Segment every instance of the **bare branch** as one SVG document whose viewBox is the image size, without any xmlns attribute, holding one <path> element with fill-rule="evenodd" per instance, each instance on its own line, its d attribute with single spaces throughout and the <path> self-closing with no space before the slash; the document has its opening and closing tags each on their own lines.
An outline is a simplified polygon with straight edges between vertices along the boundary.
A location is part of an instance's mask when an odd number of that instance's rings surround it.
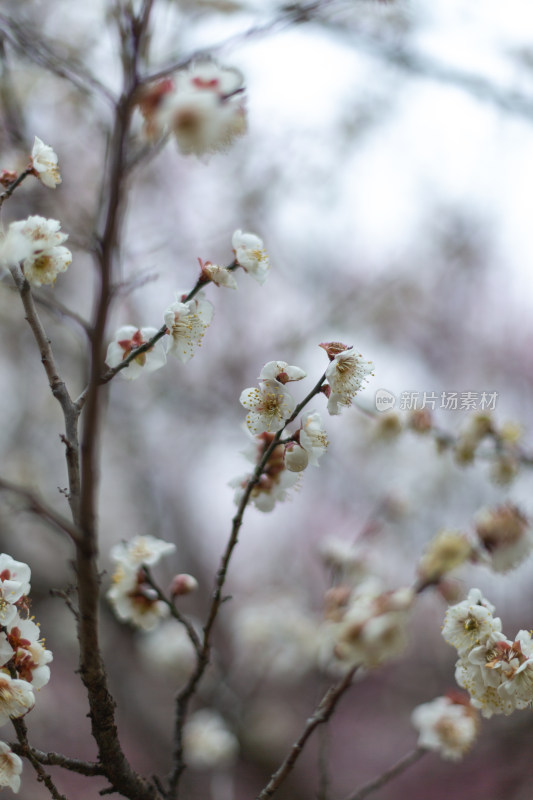
<svg viewBox="0 0 533 800">
<path fill-rule="evenodd" d="M 33 173 L 33 167 L 28 167 L 13 181 L 5 191 L 0 194 L 0 209 L 4 202 L 4 201 L 10 197 L 18 186 L 23 182 L 27 176 Z"/>
<path fill-rule="evenodd" d="M 156 593 L 159 600 L 167 606 L 171 614 L 186 630 L 190 640 L 196 652 L 197 656 L 201 655 L 202 643 L 197 633 L 189 619 L 182 615 L 171 600 L 170 601 L 155 582 L 148 568 L 143 564 L 143 569 L 146 582 Z"/>
<path fill-rule="evenodd" d="M 256 800 L 266 800 L 274 795 L 291 771 L 302 752 L 307 741 L 316 728 L 329 720 L 343 694 L 348 690 L 358 666 L 353 666 L 341 680 L 327 691 L 313 714 L 308 720 L 300 736 L 292 746 L 289 753 L 263 790 L 257 795 Z"/>
<path fill-rule="evenodd" d="M 299 403 L 290 417 L 276 434 L 271 444 L 267 447 L 246 486 L 233 521 L 231 533 L 219 565 L 207 619 L 203 629 L 203 639 L 201 651 L 197 656 L 196 667 L 189 680 L 176 697 L 176 712 L 174 730 L 173 768 L 170 774 L 168 796 L 169 800 L 177 797 L 178 787 L 181 776 L 185 769 L 183 749 L 183 727 L 187 716 L 189 703 L 192 699 L 210 661 L 211 635 L 220 608 L 224 601 L 223 591 L 231 558 L 237 544 L 245 510 L 249 502 L 253 490 L 259 481 L 270 456 L 279 443 L 284 430 L 298 415 L 301 411 L 320 391 L 325 379 L 325 372 L 306 397 Z"/>
<path fill-rule="evenodd" d="M 225 50 L 229 50 L 240 44 L 253 38 L 258 38 L 294 25 L 312 20 L 314 12 L 332 2 L 332 0 L 316 0 L 316 2 L 287 4 L 277 16 L 265 23 L 253 26 L 244 31 L 227 38 L 221 43 L 206 49 L 198 50 L 185 58 L 173 61 L 144 77 L 143 83 L 148 83 L 167 76 L 171 73 L 184 68 L 196 60 L 210 57 L 214 54 L 222 54 Z"/>
<path fill-rule="evenodd" d="M 366 784 L 354 793 L 347 796 L 344 800 L 362 800 L 375 791 L 383 786 L 402 773 L 410 766 L 420 760 L 428 751 L 423 748 L 418 748 L 408 754 L 377 778 Z"/>
<path fill-rule="evenodd" d="M 43 765 L 50 766 L 59 766 L 69 771 L 88 776 L 104 775 L 101 765 L 97 763 L 71 758 L 59 753 L 42 751 L 30 746 L 26 742 L 27 746 L 23 744 L 11 744 L 10 747 L 18 756 L 27 756 L 28 751 L 34 759 Z"/>
<path fill-rule="evenodd" d="M 66 457 L 69 480 L 69 492 L 68 499 L 74 521 L 78 522 L 78 505 L 80 490 L 80 484 L 78 440 L 78 423 L 79 411 L 71 399 L 66 386 L 59 374 L 54 358 L 51 345 L 37 312 L 30 286 L 19 267 L 15 266 L 10 268 L 11 273 L 21 298 L 26 315 L 27 320 L 39 348 L 42 363 L 46 373 L 52 393 L 61 405 L 65 421 L 65 436 L 63 440 L 66 447 Z"/>
<path fill-rule="evenodd" d="M 31 491 L 23 487 L 17 485 L 0 477 L 0 490 L 8 491 L 22 498 L 26 502 L 28 510 L 40 517 L 56 528 L 67 534 L 74 543 L 79 543 L 81 539 L 80 531 L 75 526 L 49 506 Z"/>
<path fill-rule="evenodd" d="M 96 91 L 109 102 L 114 104 L 115 100 L 110 90 L 90 73 L 85 66 L 66 59 L 57 54 L 49 43 L 45 41 L 39 33 L 29 25 L 27 19 L 22 23 L 17 22 L 5 14 L 0 13 L 0 31 L 9 43 L 25 57 L 33 61 L 59 77 L 67 80 L 80 90 L 84 92 Z"/>
<path fill-rule="evenodd" d="M 55 800 L 68 800 L 65 795 L 62 795 L 57 789 L 50 776 L 46 773 L 38 759 L 33 753 L 33 749 L 29 745 L 27 737 L 27 728 L 23 718 L 11 720 L 19 742 L 18 754 L 23 756 L 29 760 L 33 767 L 37 775 L 38 780 L 44 784 L 50 793 L 51 797 Z"/>
</svg>

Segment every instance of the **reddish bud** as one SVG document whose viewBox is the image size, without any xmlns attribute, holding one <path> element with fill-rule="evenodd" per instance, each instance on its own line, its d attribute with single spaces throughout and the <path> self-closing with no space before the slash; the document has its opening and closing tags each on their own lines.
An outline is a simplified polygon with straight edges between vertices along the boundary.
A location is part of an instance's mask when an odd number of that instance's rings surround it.
<svg viewBox="0 0 533 800">
<path fill-rule="evenodd" d="M 190 594 L 198 589 L 198 582 L 192 575 L 183 573 L 182 574 L 178 574 L 173 578 L 169 588 L 169 592 L 172 597 L 176 597 Z"/>
</svg>

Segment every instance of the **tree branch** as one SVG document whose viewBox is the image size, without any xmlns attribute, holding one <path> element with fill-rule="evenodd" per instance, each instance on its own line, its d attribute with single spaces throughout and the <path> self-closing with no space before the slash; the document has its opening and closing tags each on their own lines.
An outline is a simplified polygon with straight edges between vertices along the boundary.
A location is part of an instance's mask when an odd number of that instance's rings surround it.
<svg viewBox="0 0 533 800">
<path fill-rule="evenodd" d="M 348 795 L 344 800 L 362 800 L 375 791 L 388 783 L 394 778 L 402 773 L 410 766 L 422 758 L 428 752 L 423 748 L 417 748 L 402 758 L 394 765 L 377 778 L 371 781 L 363 786 L 353 794 Z"/>
<path fill-rule="evenodd" d="M 13 47 L 25 57 L 63 79 L 67 80 L 84 93 L 95 91 L 114 105 L 114 97 L 108 88 L 97 79 L 81 64 L 76 64 L 58 55 L 50 44 L 39 35 L 36 30 L 29 26 L 27 21 L 20 23 L 14 20 L 7 15 L 0 13 L 0 31 Z"/>
<path fill-rule="evenodd" d="M 327 691 L 313 714 L 307 721 L 302 733 L 292 746 L 289 753 L 263 790 L 257 795 L 256 800 L 266 800 L 274 795 L 291 771 L 300 756 L 307 741 L 316 728 L 329 720 L 342 696 L 351 685 L 357 666 L 353 666 L 341 680 Z"/>
<path fill-rule="evenodd" d="M 58 766 L 72 772 L 87 776 L 91 776 L 104 775 L 103 770 L 101 765 L 95 762 L 84 761 L 68 757 L 62 754 L 53 752 L 45 752 L 31 746 L 20 744 L 11 744 L 10 747 L 17 755 L 27 757 L 29 752 L 36 761 L 43 765 L 52 766 Z"/>
<path fill-rule="evenodd" d="M 197 655 L 196 667 L 189 680 L 176 697 L 176 711 L 174 732 L 173 768 L 169 776 L 169 784 L 168 799 L 173 800 L 177 797 L 180 778 L 185 769 L 183 749 L 183 729 L 187 715 L 189 702 L 192 699 L 210 661 L 211 635 L 219 610 L 224 600 L 222 593 L 232 555 L 237 544 L 245 510 L 250 499 L 253 489 L 259 481 L 270 456 L 279 443 L 285 429 L 320 390 L 325 380 L 325 372 L 309 393 L 296 407 L 293 413 L 282 428 L 276 434 L 272 442 L 266 449 L 247 484 L 232 523 L 231 533 L 220 562 L 207 619 L 203 629 L 203 639 L 201 651 Z"/>
<path fill-rule="evenodd" d="M 34 754 L 32 749 L 28 742 L 27 735 L 27 728 L 23 718 L 11 720 L 19 742 L 18 754 L 25 757 L 32 765 L 37 775 L 37 779 L 45 785 L 54 800 L 68 800 L 65 795 L 60 794 L 48 773 L 42 768 L 41 764 Z"/>
<path fill-rule="evenodd" d="M 73 542 L 77 544 L 81 541 L 80 531 L 71 523 L 65 518 L 50 507 L 36 495 L 27 489 L 4 479 L 0 477 L 0 490 L 8 491 L 20 497 L 26 501 L 29 510 L 42 518 L 55 527 L 66 533 Z"/>
</svg>

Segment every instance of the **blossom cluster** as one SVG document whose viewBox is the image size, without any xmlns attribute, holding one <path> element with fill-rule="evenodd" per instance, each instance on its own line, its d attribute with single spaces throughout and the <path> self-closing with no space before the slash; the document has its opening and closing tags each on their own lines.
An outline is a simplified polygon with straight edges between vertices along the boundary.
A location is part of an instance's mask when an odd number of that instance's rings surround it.
<svg viewBox="0 0 533 800">
<path fill-rule="evenodd" d="M 27 564 L 16 561 L 8 554 L 0 554 L 0 725 L 4 725 L 11 719 L 18 719 L 30 711 L 35 703 L 35 691 L 46 685 L 50 678 L 50 669 L 48 665 L 52 660 L 52 653 L 45 648 L 39 626 L 28 615 L 31 570 Z M 21 760 L 6 743 L 0 741 L 0 786 L 9 786 L 15 793 L 20 789 Z"/>
<path fill-rule="evenodd" d="M 322 557 L 324 564 L 333 572 L 334 584 L 325 594 L 325 612 L 326 620 L 321 633 L 321 664 L 328 670 L 336 672 L 355 666 L 367 668 L 373 668 L 401 654 L 407 643 L 407 628 L 415 598 L 413 589 L 406 587 L 388 590 L 370 565 L 360 546 L 352 545 L 341 540 L 329 539 L 322 546 Z"/>
<path fill-rule="evenodd" d="M 134 380 L 142 374 L 154 371 L 165 365 L 168 355 L 173 355 L 186 364 L 193 356 L 213 318 L 214 307 L 201 290 L 188 300 L 188 293 L 176 292 L 174 303 L 169 306 L 164 313 L 164 334 L 152 327 L 137 328 L 131 325 L 121 326 L 116 332 L 107 349 L 106 364 L 112 368 L 119 367 L 125 359 L 129 359 L 126 367 L 119 372 L 126 380 Z M 229 288 L 237 288 L 233 273 L 239 266 L 262 284 L 266 279 L 270 265 L 262 240 L 254 234 L 236 230 L 232 238 L 234 261 L 228 268 L 200 260 L 200 270 L 199 285 L 211 282 L 218 286 Z M 145 344 L 149 346 L 135 356 L 135 351 Z"/>
<path fill-rule="evenodd" d="M 193 154 L 199 156 L 227 149 L 235 139 L 246 132 L 247 125 L 244 101 L 244 78 L 238 69 L 220 66 L 212 59 L 202 59 L 193 63 L 187 68 L 177 72 L 174 80 L 166 78 L 145 90 L 139 100 L 139 107 L 145 119 L 145 133 L 149 139 L 159 138 L 169 131 L 174 135 L 180 151 L 184 154 Z"/>
<path fill-rule="evenodd" d="M 533 644 L 531 631 L 520 630 L 512 642 L 503 633 L 500 618 L 493 616 L 495 608 L 482 594 L 479 589 L 472 588 L 465 600 L 448 608 L 442 632 L 444 639 L 456 648 L 459 657 L 456 666 L 455 676 L 457 683 L 469 693 L 472 705 L 480 710 L 482 715 L 488 718 L 495 714 L 509 715 L 515 710 L 530 707 L 533 701 Z"/>
<path fill-rule="evenodd" d="M 310 464 L 318 467 L 318 460 L 328 447 L 328 438 L 319 413 L 313 410 L 302 416 L 299 427 L 289 437 L 278 444 L 280 435 L 293 420 L 297 413 L 297 403 L 287 387 L 288 383 L 299 381 L 306 377 L 306 372 L 298 366 L 292 366 L 284 361 L 269 361 L 262 369 L 258 378 L 259 385 L 242 390 L 239 401 L 247 409 L 246 424 L 249 432 L 254 438 L 254 445 L 244 453 L 255 464 L 259 464 L 270 450 L 266 461 L 257 480 L 250 474 L 235 479 L 229 484 L 236 488 L 235 502 L 239 504 L 247 491 L 250 481 L 255 480 L 250 496 L 256 507 L 263 511 L 272 511 L 277 501 L 284 500 L 288 491 L 297 481 L 297 475 Z M 340 407 L 351 405 L 354 397 L 364 384 L 373 367 L 350 347 L 336 341 L 319 345 L 327 351 L 330 362 L 323 377 L 323 381 L 298 408 L 302 408 L 315 394 L 322 393 L 328 398 L 328 410 L 330 414 L 340 414 Z"/>
<path fill-rule="evenodd" d="M 24 220 L 11 223 L 7 233 L 0 247 L 0 263 L 11 267 L 22 263 L 22 271 L 30 284 L 37 287 L 54 284 L 59 273 L 66 271 L 72 260 L 71 252 L 62 244 L 69 236 L 59 230 L 61 226 L 59 221 L 35 215 Z"/>
<path fill-rule="evenodd" d="M 135 537 L 127 543 L 121 543 L 113 547 L 110 555 L 116 566 L 112 579 L 112 585 L 106 594 L 118 618 L 144 630 L 150 630 L 156 627 L 160 621 L 168 615 L 169 611 L 168 605 L 160 599 L 157 592 L 148 581 L 148 577 L 145 568 L 156 565 L 163 556 L 174 552 L 175 545 L 148 535 Z"/>
</svg>

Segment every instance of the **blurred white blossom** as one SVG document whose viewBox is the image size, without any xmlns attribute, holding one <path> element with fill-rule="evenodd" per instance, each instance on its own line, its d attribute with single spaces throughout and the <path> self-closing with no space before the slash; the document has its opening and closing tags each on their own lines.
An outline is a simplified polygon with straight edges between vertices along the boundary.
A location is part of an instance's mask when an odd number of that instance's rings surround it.
<svg viewBox="0 0 533 800">
<path fill-rule="evenodd" d="M 25 680 L 15 679 L 4 673 L 0 673 L 0 726 L 12 719 L 18 718 L 25 715 L 28 711 L 32 709 L 35 703 L 35 699 L 32 686 Z"/>
<path fill-rule="evenodd" d="M 35 286 L 54 284 L 59 272 L 64 272 L 72 262 L 71 252 L 61 244 L 67 239 L 68 235 L 60 232 L 60 221 L 48 219 L 38 216 L 31 216 L 25 220 L 14 222 L 10 224 L 7 234 L 0 247 L 0 262 L 13 266 L 21 262 L 24 274 L 29 283 Z"/>
<path fill-rule="evenodd" d="M 137 348 L 149 341 L 157 332 L 156 328 L 149 327 L 138 329 L 134 326 L 127 325 L 118 329 L 108 347 L 105 362 L 109 367 L 113 368 L 117 366 Z M 140 354 L 133 359 L 128 366 L 120 371 L 120 375 L 127 380 L 134 380 L 144 372 L 153 372 L 166 364 L 166 354 L 164 342 L 160 339 L 147 351 Z"/>
<path fill-rule="evenodd" d="M 0 741 L 0 787 L 9 787 L 15 793 L 19 792 L 21 781 L 20 776 L 22 772 L 22 759 L 12 751 L 8 744 Z"/>
<path fill-rule="evenodd" d="M 215 710 L 203 709 L 193 714 L 185 725 L 183 733 L 186 759 L 191 766 L 201 770 L 226 768 L 232 765 L 238 756 L 239 746 L 237 739 L 227 726 L 224 720 Z"/>
<path fill-rule="evenodd" d="M 455 702 L 447 697 L 439 697 L 432 701 L 418 706 L 414 710 L 411 717 L 413 725 L 419 732 L 418 746 L 437 752 L 445 759 L 456 761 L 461 759 L 474 741 L 477 735 L 479 725 L 476 710 L 469 704 Z"/>
<path fill-rule="evenodd" d="M 42 183 L 49 188 L 55 188 L 57 184 L 61 183 L 61 178 L 58 166 L 58 156 L 51 147 L 43 143 L 36 135 L 31 155 L 33 167 Z"/>
</svg>

